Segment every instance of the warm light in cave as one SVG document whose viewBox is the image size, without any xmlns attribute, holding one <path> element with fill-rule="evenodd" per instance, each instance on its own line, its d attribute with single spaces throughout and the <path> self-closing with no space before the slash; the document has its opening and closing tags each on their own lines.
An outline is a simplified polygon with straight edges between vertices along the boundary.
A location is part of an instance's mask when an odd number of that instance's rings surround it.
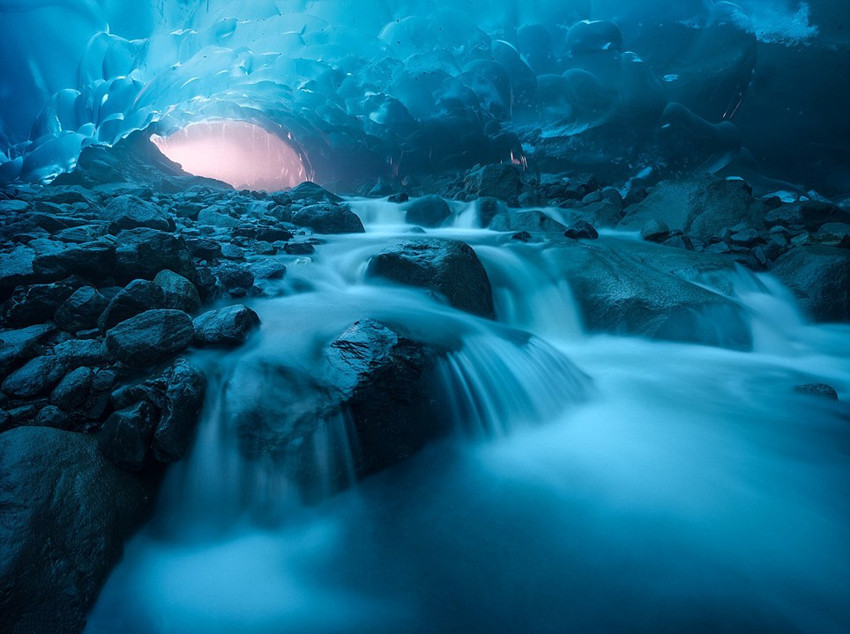
<svg viewBox="0 0 850 634">
<path fill-rule="evenodd" d="M 154 135 L 150 138 L 168 158 L 180 164 L 185 171 L 198 176 L 213 178 L 230 184 L 239 189 L 248 189 L 274 191 L 293 187 L 308 178 L 302 161 L 294 149 L 279 137 L 250 122 L 221 120 L 192 124 L 166 137 Z"/>
</svg>

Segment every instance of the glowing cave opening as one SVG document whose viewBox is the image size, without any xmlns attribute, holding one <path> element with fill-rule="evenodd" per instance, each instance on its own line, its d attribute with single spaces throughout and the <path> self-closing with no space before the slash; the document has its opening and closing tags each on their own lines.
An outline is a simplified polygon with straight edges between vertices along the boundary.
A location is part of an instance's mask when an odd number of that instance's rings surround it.
<svg viewBox="0 0 850 634">
<path fill-rule="evenodd" d="M 199 176 L 213 178 L 227 183 L 238 189 L 276 191 L 293 187 L 307 179 L 305 166 L 296 151 L 279 137 L 250 122 L 243 121 L 221 120 L 191 124 L 166 137 L 152 135 L 151 140 L 165 156 L 181 165 L 186 172 Z"/>
</svg>

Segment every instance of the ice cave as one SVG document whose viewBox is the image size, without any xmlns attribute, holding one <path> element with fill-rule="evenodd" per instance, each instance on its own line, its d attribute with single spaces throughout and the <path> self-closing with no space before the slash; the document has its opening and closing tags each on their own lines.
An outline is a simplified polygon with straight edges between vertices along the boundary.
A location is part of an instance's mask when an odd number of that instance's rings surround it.
<svg viewBox="0 0 850 634">
<path fill-rule="evenodd" d="M 738 632 L 844 634 L 850 626 L 850 7 L 838 0 L 0 0 L 0 632 L 126 634 Z"/>
</svg>

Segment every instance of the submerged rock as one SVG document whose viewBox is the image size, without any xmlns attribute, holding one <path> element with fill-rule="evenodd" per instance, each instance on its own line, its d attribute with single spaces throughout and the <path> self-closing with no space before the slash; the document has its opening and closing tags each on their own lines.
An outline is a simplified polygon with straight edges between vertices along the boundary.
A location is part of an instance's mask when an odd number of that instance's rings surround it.
<svg viewBox="0 0 850 634">
<path fill-rule="evenodd" d="M 440 227 L 452 214 L 451 209 L 446 201 L 438 195 L 429 195 L 414 200 L 407 206 L 406 213 L 406 221 L 411 224 L 419 225 L 425 227 Z"/>
<path fill-rule="evenodd" d="M 124 541 L 143 520 L 152 502 L 152 485 L 119 469 L 102 457 L 94 437 L 45 427 L 21 427 L 0 434 L 0 506 L 3 510 L 3 520 L 0 524 L 0 541 L 3 545 L 3 555 L 0 559 L 0 630 L 7 632 L 82 632 L 87 615 L 110 571 L 121 557 Z"/>
<path fill-rule="evenodd" d="M 160 382 L 165 384 L 164 394 L 162 398 L 161 416 L 154 432 L 151 447 L 154 458 L 160 462 L 168 463 L 180 460 L 188 453 L 195 432 L 203 405 L 207 387 L 207 381 L 205 375 L 185 359 L 179 359 L 164 372 Z"/>
<path fill-rule="evenodd" d="M 295 212 L 292 217 L 293 224 L 310 228 L 316 233 L 325 234 L 356 233 L 363 233 L 365 230 L 358 216 L 345 206 L 323 203 L 310 205 Z"/>
<path fill-rule="evenodd" d="M 486 318 L 495 318 L 495 312 L 489 279 L 474 250 L 468 245 L 457 240 L 434 238 L 425 238 L 403 242 L 380 253 L 370 260 L 366 273 L 367 278 L 381 278 L 401 284 L 429 289 L 444 297 L 452 307 Z"/>
</svg>

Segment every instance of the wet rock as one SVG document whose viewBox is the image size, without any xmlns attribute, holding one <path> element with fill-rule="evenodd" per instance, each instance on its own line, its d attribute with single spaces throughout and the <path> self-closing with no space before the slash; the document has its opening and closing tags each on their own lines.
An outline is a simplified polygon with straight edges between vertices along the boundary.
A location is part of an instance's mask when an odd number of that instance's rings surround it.
<svg viewBox="0 0 850 634">
<path fill-rule="evenodd" d="M 235 346 L 243 344 L 252 331 L 261 325 L 259 318 L 253 310 L 243 305 L 234 305 L 204 313 L 196 318 L 193 323 L 196 343 L 200 345 L 213 346 Z"/>
<path fill-rule="evenodd" d="M 163 293 L 163 299 L 161 307 L 181 310 L 188 313 L 197 312 L 201 306 L 200 296 L 195 286 L 186 278 L 172 271 L 165 269 L 156 275 L 153 282 L 161 288 Z"/>
<path fill-rule="evenodd" d="M 503 202 L 496 198 L 492 197 L 479 197 L 475 203 L 481 227 L 485 228 L 490 226 L 496 216 L 508 213 L 508 208 Z"/>
<path fill-rule="evenodd" d="M 70 332 L 75 332 L 96 327 L 99 316 L 105 311 L 109 303 L 107 299 L 93 287 L 85 286 L 74 291 L 56 311 L 54 319 L 58 326 Z"/>
<path fill-rule="evenodd" d="M 295 201 L 303 204 L 330 203 L 334 204 L 342 202 L 341 198 L 318 185 L 310 181 L 305 181 L 289 191 L 289 197 L 291 201 Z"/>
<path fill-rule="evenodd" d="M 532 241 L 533 237 L 531 234 L 525 231 L 521 231 L 511 236 L 511 239 L 521 242 L 528 242 Z"/>
<path fill-rule="evenodd" d="M 245 261 L 245 250 L 237 245 L 230 243 L 221 244 L 221 256 L 225 259 L 235 261 Z"/>
<path fill-rule="evenodd" d="M 15 398 L 28 399 L 46 395 L 61 379 L 68 370 L 68 366 L 61 358 L 54 355 L 44 355 L 32 359 L 8 376 L 2 383 L 2 391 Z"/>
<path fill-rule="evenodd" d="M 802 309 L 816 321 L 850 321 L 850 252 L 845 249 L 822 246 L 807 246 L 789 250 L 774 263 L 771 273 L 777 277 L 795 293 Z"/>
<path fill-rule="evenodd" d="M 196 258 L 210 261 L 215 260 L 222 256 L 222 251 L 221 246 L 218 241 L 212 239 L 206 238 L 191 237 L 186 239 L 186 244 L 192 256 Z"/>
<path fill-rule="evenodd" d="M 286 273 L 286 266 L 281 262 L 271 259 L 263 259 L 250 265 L 250 270 L 255 279 L 278 280 L 284 278 Z M 300 245 L 309 246 L 312 253 L 312 246 L 307 243 L 295 243 Z"/>
<path fill-rule="evenodd" d="M 452 214 L 451 209 L 446 201 L 438 195 L 430 195 L 418 198 L 414 200 L 407 206 L 406 213 L 406 221 L 411 224 L 419 225 L 425 227 L 440 227 Z"/>
<path fill-rule="evenodd" d="M 366 278 L 382 278 L 401 284 L 429 289 L 444 297 L 452 307 L 486 318 L 493 318 L 495 314 L 490 284 L 486 273 L 472 248 L 462 242 L 448 239 L 424 238 L 403 242 L 382 252 L 371 259 L 366 270 Z"/>
<path fill-rule="evenodd" d="M 265 256 L 269 256 L 277 254 L 277 249 L 274 245 L 269 242 L 263 241 L 255 241 L 252 246 L 254 253 Z"/>
<path fill-rule="evenodd" d="M 99 443 L 100 449 L 104 456 L 118 467 L 127 471 L 139 471 L 144 467 L 153 435 L 157 422 L 155 411 L 148 402 L 139 402 L 132 406 L 112 413 L 103 425 L 99 435 Z"/>
<path fill-rule="evenodd" d="M 60 359 L 69 369 L 73 369 L 83 365 L 93 366 L 99 366 L 107 363 L 107 358 L 103 350 L 101 342 L 97 340 L 70 339 L 54 346 L 53 351 L 54 355 Z"/>
<path fill-rule="evenodd" d="M 310 242 L 289 242 L 284 246 L 284 251 L 289 255 L 309 255 L 315 253 L 315 248 Z"/>
<path fill-rule="evenodd" d="M 115 264 L 115 245 L 105 241 L 94 241 L 65 248 L 59 251 L 37 256 L 33 261 L 33 272 L 44 280 L 58 280 L 72 275 L 76 275 L 92 281 L 99 281 L 111 277 L 113 268 Z"/>
<path fill-rule="evenodd" d="M 599 235 L 596 229 L 588 222 L 581 220 L 573 224 L 570 228 L 565 231 L 564 235 L 571 239 L 588 239 L 593 240 L 598 239 Z"/>
<path fill-rule="evenodd" d="M 59 408 L 53 405 L 47 405 L 40 410 L 35 421 L 36 425 L 58 429 L 66 430 L 71 428 L 71 422 L 67 414 Z"/>
<path fill-rule="evenodd" d="M 397 204 L 408 202 L 410 196 L 406 193 L 403 192 L 399 193 L 393 194 L 387 197 L 387 202 Z"/>
<path fill-rule="evenodd" d="M 106 308 L 98 319 L 97 325 L 103 331 L 108 330 L 119 323 L 148 310 L 165 307 L 165 295 L 161 286 L 151 281 L 138 279 L 132 281 L 124 288 L 119 291 L 109 302 Z"/>
<path fill-rule="evenodd" d="M 649 218 L 641 228 L 641 238 L 647 241 L 660 243 L 667 239 L 670 233 L 670 229 L 665 222 L 653 218 Z"/>
<path fill-rule="evenodd" d="M 213 205 L 205 208 L 200 211 L 197 218 L 198 224 L 207 226 L 225 228 L 235 228 L 240 224 L 240 220 L 230 215 L 221 207 L 217 205 Z"/>
<path fill-rule="evenodd" d="M 242 265 L 230 265 L 223 266 L 217 270 L 217 276 L 223 287 L 227 292 L 233 296 L 244 296 L 253 285 L 254 281 L 254 276 L 249 267 Z"/>
<path fill-rule="evenodd" d="M 15 327 L 29 326 L 51 320 L 59 307 L 74 292 L 75 286 L 74 279 L 63 283 L 39 284 L 19 289 L 6 303 L 4 313 L 4 318 L 7 325 Z"/>
<path fill-rule="evenodd" d="M 489 224 L 488 228 L 496 231 L 513 231 L 517 232 L 522 231 L 533 232 L 554 232 L 562 234 L 566 231 L 567 227 L 538 210 L 518 211 L 512 210 L 506 213 L 501 213 L 495 216 Z"/>
<path fill-rule="evenodd" d="M 664 340 L 688 342 L 742 350 L 751 350 L 752 341 L 748 318 L 745 311 L 739 304 L 720 293 L 708 290 L 734 270 L 734 263 L 712 256 L 676 249 L 661 249 L 639 242 L 619 242 L 613 245 L 601 240 L 594 242 L 569 242 L 553 253 L 575 297 L 584 327 L 587 331 L 641 336 Z M 732 292 L 724 287 L 722 292 Z"/>
<path fill-rule="evenodd" d="M 359 217 L 345 206 L 324 203 L 310 205 L 295 212 L 292 217 L 293 224 L 300 226 L 307 227 L 319 234 L 361 233 L 365 231 Z"/>
<path fill-rule="evenodd" d="M 120 323 L 106 333 L 105 345 L 108 352 L 112 357 L 130 367 L 141 368 L 163 361 L 185 350 L 191 344 L 194 334 L 191 318 L 184 312 L 171 309 L 157 309 L 144 312 Z"/>
<path fill-rule="evenodd" d="M 693 243 L 689 237 L 681 234 L 676 234 L 670 236 L 662 242 L 664 246 L 692 251 L 695 249 Z"/>
<path fill-rule="evenodd" d="M 158 272 L 164 269 L 169 269 L 193 281 L 195 273 L 191 254 L 184 240 L 171 234 L 147 228 L 140 228 L 123 231 L 116 236 L 118 245 L 116 249 L 115 278 L 120 283 L 126 283 L 136 278 L 153 279 Z"/>
<path fill-rule="evenodd" d="M 174 231 L 174 220 L 167 212 L 146 201 L 131 195 L 122 195 L 111 198 L 104 209 L 102 215 L 110 224 L 111 230 L 116 233 L 121 230 L 144 227 L 162 231 Z"/>
<path fill-rule="evenodd" d="M 403 337 L 380 323 L 372 320 L 364 320 L 354 324 L 330 344 L 326 351 L 326 358 L 331 370 L 331 384 L 342 394 L 342 406 L 351 418 L 361 452 L 354 469 L 361 478 L 408 458 L 430 441 L 448 430 L 439 417 L 434 415 L 429 374 L 435 359 L 435 353 L 422 344 Z"/>
<path fill-rule="evenodd" d="M 470 173 L 464 180 L 464 186 L 466 194 L 471 197 L 493 197 L 503 201 L 510 206 L 515 206 L 519 204 L 518 197 L 522 190 L 523 186 L 519 169 L 515 166 L 504 164 L 491 164 L 482 167 Z"/>
<path fill-rule="evenodd" d="M 850 248 L 850 223 L 831 222 L 822 225 L 818 231 L 813 237 L 813 241 L 826 246 L 834 246 L 844 248 Z"/>
<path fill-rule="evenodd" d="M 55 332 L 55 327 L 50 324 L 38 324 L 21 329 L 0 331 L 0 376 L 6 376 L 26 361 L 38 355 L 40 351 L 39 343 Z"/>
<path fill-rule="evenodd" d="M 811 383 L 807 384 L 802 384 L 794 386 L 794 391 L 803 394 L 823 398 L 830 400 L 838 400 L 838 394 L 834 387 L 827 384 L 819 383 Z"/>
<path fill-rule="evenodd" d="M 165 385 L 164 402 L 160 419 L 154 432 L 151 448 L 154 457 L 157 461 L 167 463 L 178 461 L 187 454 L 193 440 L 204 401 L 207 385 L 206 377 L 202 372 L 184 359 L 180 359 L 163 373 L 163 377 Z"/>
<path fill-rule="evenodd" d="M 67 373 L 53 390 L 50 396 L 50 402 L 66 412 L 73 412 L 83 408 L 86 404 L 94 382 L 95 373 L 89 368 L 82 366 Z"/>
<path fill-rule="evenodd" d="M 86 617 L 110 571 L 121 557 L 124 540 L 143 522 L 152 500 L 152 486 L 122 471 L 101 457 L 94 437 L 45 427 L 23 427 L 0 434 L 0 506 L 3 510 L 0 535 L 4 555 L 0 560 L 0 630 L 8 632 L 81 632 Z"/>
<path fill-rule="evenodd" d="M 21 284 L 31 283 L 35 277 L 33 269 L 33 262 L 36 256 L 36 250 L 27 246 L 17 246 L 4 253 L 0 254 L 0 293 L 4 293 Z"/>
<path fill-rule="evenodd" d="M 626 215 L 618 225 L 622 229 L 637 230 L 650 220 L 662 221 L 672 230 L 679 230 L 688 235 L 706 239 L 719 234 L 723 229 L 745 222 L 756 228 L 763 226 L 764 206 L 762 202 L 754 198 L 748 185 L 743 181 L 721 179 L 713 176 L 684 180 L 661 181 L 644 200 L 627 208 Z"/>
<path fill-rule="evenodd" d="M 279 241 L 287 241 L 292 239 L 293 235 L 289 230 L 281 227 L 262 225 L 257 225 L 254 238 L 260 241 L 272 242 Z"/>
<path fill-rule="evenodd" d="M 826 202 L 810 200 L 784 204 L 777 208 L 770 210 L 765 216 L 764 221 L 770 228 L 777 225 L 790 226 L 800 226 L 810 231 L 817 231 L 823 224 L 837 222 L 850 224 L 850 213 L 836 205 Z"/>
</svg>

